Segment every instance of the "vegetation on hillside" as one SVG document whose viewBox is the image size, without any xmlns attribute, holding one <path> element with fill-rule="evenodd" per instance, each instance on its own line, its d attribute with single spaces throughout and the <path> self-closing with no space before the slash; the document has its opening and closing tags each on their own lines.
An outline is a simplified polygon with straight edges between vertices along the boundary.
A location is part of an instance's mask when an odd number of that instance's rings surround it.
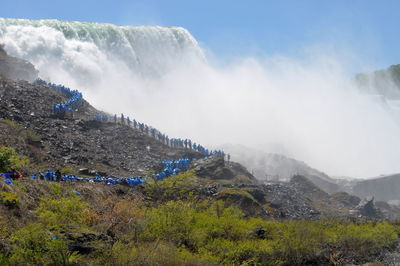
<svg viewBox="0 0 400 266">
<path fill-rule="evenodd" d="M 73 192 L 79 184 L 59 183 L 51 183 L 37 180 L 28 182 L 18 182 L 13 186 L 0 186 L 3 197 L 0 208 L 0 265 L 6 265 L 213 265 L 217 264 L 230 265 L 289 265 L 343 263 L 361 263 L 373 260 L 379 252 L 393 248 L 398 238 L 399 226 L 388 222 L 358 223 L 339 220 L 305 221 L 277 221 L 245 216 L 242 210 L 226 201 L 200 197 L 193 189 L 198 181 L 193 172 L 187 172 L 162 181 L 151 183 L 143 188 L 112 192 L 110 187 L 90 183 L 91 189 L 82 188 L 82 197 Z M 13 207 L 8 204 L 15 199 Z M 23 215 L 23 220 L 17 217 Z"/>
</svg>

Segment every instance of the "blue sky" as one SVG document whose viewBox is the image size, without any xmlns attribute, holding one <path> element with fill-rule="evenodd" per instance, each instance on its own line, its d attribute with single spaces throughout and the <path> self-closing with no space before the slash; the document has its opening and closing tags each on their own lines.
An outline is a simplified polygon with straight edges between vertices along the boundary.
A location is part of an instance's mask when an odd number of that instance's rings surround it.
<svg viewBox="0 0 400 266">
<path fill-rule="evenodd" d="M 345 55 L 354 54 L 360 64 L 367 64 L 374 68 L 386 67 L 391 64 L 400 63 L 400 48 L 399 19 L 400 1 L 392 0 L 337 0 L 333 1 L 323 0 L 248 0 L 244 1 L 226 0 L 195 0 L 142 0 L 116 0 L 112 1 L 98 0 L 34 0 L 1 0 L 0 17 L 39 19 L 51 18 L 55 19 L 113 23 L 120 25 L 175 25 L 187 28 L 203 46 L 219 57 L 228 60 L 241 56 L 255 55 L 259 56 L 270 55 L 302 56 L 311 46 Z"/>
</svg>

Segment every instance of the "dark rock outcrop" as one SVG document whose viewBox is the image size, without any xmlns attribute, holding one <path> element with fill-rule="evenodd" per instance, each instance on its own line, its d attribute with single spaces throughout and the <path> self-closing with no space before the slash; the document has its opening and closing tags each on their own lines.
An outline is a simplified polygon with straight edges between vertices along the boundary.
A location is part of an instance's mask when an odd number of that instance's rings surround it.
<svg viewBox="0 0 400 266">
<path fill-rule="evenodd" d="M 38 77 L 38 72 L 35 68 L 30 62 L 17 58 L 9 56 L 4 50 L 2 45 L 0 43 L 0 79 L 2 77 L 7 79 L 33 81 Z"/>
<path fill-rule="evenodd" d="M 257 184 L 257 180 L 248 172 L 246 168 L 237 163 L 231 162 L 225 162 L 224 157 L 217 155 L 215 156 L 211 156 L 207 158 L 200 159 L 192 163 L 192 166 L 195 170 L 197 176 L 213 180 L 217 180 L 224 181 L 228 183 L 245 184 Z"/>
<path fill-rule="evenodd" d="M 360 213 L 362 215 L 368 217 L 375 217 L 379 218 L 381 215 L 380 210 L 375 207 L 374 202 L 374 198 L 368 198 L 370 199 L 365 199 L 360 202 L 356 208 Z"/>
</svg>

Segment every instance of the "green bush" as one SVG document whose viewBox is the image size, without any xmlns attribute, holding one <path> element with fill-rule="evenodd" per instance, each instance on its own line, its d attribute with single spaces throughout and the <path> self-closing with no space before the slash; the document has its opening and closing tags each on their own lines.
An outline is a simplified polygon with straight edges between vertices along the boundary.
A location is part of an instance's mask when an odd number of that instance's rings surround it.
<svg viewBox="0 0 400 266">
<path fill-rule="evenodd" d="M 0 253 L 0 265 L 5 266 L 7 266 L 11 264 L 10 261 L 10 255 L 6 253 Z"/>
<path fill-rule="evenodd" d="M 79 228 L 83 226 L 86 218 L 86 209 L 87 205 L 81 201 L 81 197 L 73 195 L 63 198 L 56 199 L 54 198 L 42 198 L 40 202 L 39 206 L 36 210 L 39 222 L 46 228 L 52 230 L 66 230 L 72 227 Z"/>
<path fill-rule="evenodd" d="M 225 203 L 220 201 L 205 205 L 195 205 L 191 203 L 179 201 L 171 201 L 159 206 L 150 208 L 146 211 L 141 241 L 145 243 L 149 241 L 166 241 L 172 243 L 178 248 L 182 248 L 208 261 L 212 261 L 228 265 L 256 264 L 269 265 L 300 265 L 312 263 L 328 263 L 335 251 L 340 250 L 339 254 L 344 258 L 353 257 L 359 262 L 368 261 L 377 249 L 391 248 L 397 239 L 397 227 L 386 222 L 355 224 L 338 220 L 326 221 L 267 221 L 257 218 L 245 218 L 240 210 L 235 207 L 227 207 Z M 265 232 L 262 238 L 253 233 L 254 228 L 262 228 Z M 332 251 L 330 247 L 336 247 Z"/>
<path fill-rule="evenodd" d="M 57 195 L 59 196 L 63 195 L 62 194 L 63 189 L 61 185 L 57 183 L 50 183 L 49 186 L 50 187 L 52 192 Z"/>
<path fill-rule="evenodd" d="M 208 258 L 203 257 L 199 254 L 192 253 L 185 249 L 176 247 L 176 246 L 169 242 L 163 241 L 156 241 L 137 244 L 131 243 L 127 244 L 119 241 L 117 241 L 112 247 L 95 254 L 94 263 L 96 265 L 140 265 L 169 265 L 173 266 L 178 265 L 215 265 L 216 261 L 209 260 Z"/>
<path fill-rule="evenodd" d="M 149 197 L 156 201 L 160 201 L 179 200 L 189 199 L 189 200 L 193 198 L 193 192 L 195 191 L 196 185 L 195 181 L 196 177 L 194 171 L 188 171 L 183 173 L 158 181 L 147 179 L 147 183 L 144 189 L 144 193 Z"/>
<path fill-rule="evenodd" d="M 340 264 L 356 262 L 361 264 L 376 259 L 376 255 L 395 246 L 400 230 L 399 225 L 386 222 L 354 223 L 340 220 L 312 221 L 308 220 L 290 221 L 275 221 L 258 218 L 248 218 L 238 207 L 232 206 L 223 201 L 212 201 L 171 200 L 166 202 L 133 201 L 131 195 L 117 196 L 101 195 L 107 200 L 95 203 L 94 198 L 86 197 L 92 204 L 89 209 L 84 197 L 62 194 L 62 184 L 54 184 L 49 187 L 58 196 L 42 198 L 34 213 L 36 221 L 16 229 L 16 225 L 11 223 L 16 220 L 0 215 L 0 236 L 6 232 L 13 250 L 0 257 L 0 264 L 29 265 L 65 265 L 78 263 L 80 257 L 68 250 L 67 236 L 76 235 L 80 236 L 84 232 L 93 232 L 114 237 L 116 243 L 99 237 L 91 243 L 96 250 L 83 258 L 88 265 L 270 265 L 301 265 Z M 174 184 L 169 182 L 159 182 L 158 186 L 168 191 L 176 187 L 185 188 L 182 182 L 193 175 L 180 175 Z M 2 192 L 6 197 L 11 199 L 17 195 Z M 260 235 L 258 229 L 263 229 L 264 233 Z"/>
<path fill-rule="evenodd" d="M 0 195 L 1 201 L 6 207 L 10 208 L 14 208 L 19 207 L 20 202 L 18 194 L 13 192 L 8 192 L 2 191 L 4 192 L 0 192 Z"/>
<path fill-rule="evenodd" d="M 12 148 L 0 146 L 0 172 L 10 171 L 11 169 L 20 170 L 29 165 L 29 159 L 25 156 L 18 156 L 17 152 Z"/>
<path fill-rule="evenodd" d="M 12 238 L 13 242 L 13 248 L 10 260 L 13 265 L 72 265 L 77 263 L 80 258 L 75 252 L 69 252 L 66 240 L 59 236 L 52 234 L 47 231 L 39 223 L 31 223 L 16 231 Z"/>
</svg>

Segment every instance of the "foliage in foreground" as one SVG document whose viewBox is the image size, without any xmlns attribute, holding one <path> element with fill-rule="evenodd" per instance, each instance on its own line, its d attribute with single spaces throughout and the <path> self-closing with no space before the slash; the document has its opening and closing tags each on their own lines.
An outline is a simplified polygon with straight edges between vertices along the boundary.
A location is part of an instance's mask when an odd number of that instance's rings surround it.
<svg viewBox="0 0 400 266">
<path fill-rule="evenodd" d="M 18 228 L 13 229 L 5 243 L 0 243 L 0 265 L 11 265 L 206 265 L 220 264 L 227 265 L 284 265 L 364 263 L 374 259 L 377 252 L 392 248 L 398 238 L 398 226 L 387 222 L 370 223 L 355 223 L 338 220 L 320 221 L 274 221 L 257 218 L 246 218 L 241 210 L 222 201 L 216 201 L 192 199 L 190 195 L 181 200 L 160 201 L 156 204 L 121 196 L 106 200 L 97 205 L 97 200 L 91 201 L 87 198 L 70 194 L 65 186 L 56 186 L 51 188 L 54 192 L 53 197 L 42 197 L 34 212 L 34 220 Z M 114 241 L 93 241 L 93 251 L 87 254 L 79 254 L 71 248 L 71 235 L 89 231 L 110 236 Z M 152 195 L 161 192 L 164 198 L 172 197 L 170 189 L 180 183 L 185 184 L 185 178 L 192 178 L 189 174 L 178 176 L 176 183 L 161 183 L 147 189 Z M 9 229 L 13 226 L 4 224 L 0 218 L 0 224 Z M 1 250 L 1 244 L 11 247 L 7 250 Z M 186 193 L 185 186 L 178 188 Z"/>
</svg>

